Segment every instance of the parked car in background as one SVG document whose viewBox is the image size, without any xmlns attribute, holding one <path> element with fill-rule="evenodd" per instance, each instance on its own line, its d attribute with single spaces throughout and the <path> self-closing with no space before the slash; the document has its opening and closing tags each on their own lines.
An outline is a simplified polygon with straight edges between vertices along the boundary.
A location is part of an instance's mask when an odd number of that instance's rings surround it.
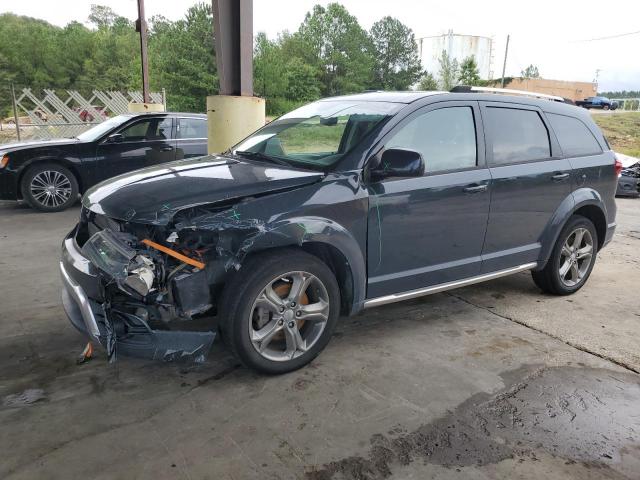
<svg viewBox="0 0 640 480">
<path fill-rule="evenodd" d="M 88 109 L 83 107 L 78 107 L 74 108 L 74 111 L 79 114 L 80 119 L 84 122 L 92 122 L 97 119 L 93 117 L 95 117 L 94 110 L 99 116 L 99 121 L 105 121 L 108 117 L 107 108 L 103 106 L 93 106 L 93 110 Z"/>
<path fill-rule="evenodd" d="M 616 196 L 627 197 L 640 197 L 640 159 L 619 153 L 616 153 L 616 157 L 621 163 L 623 168 L 619 177 Z"/>
<path fill-rule="evenodd" d="M 79 193 L 83 193 L 90 187 L 103 180 L 144 167 L 149 167 L 179 159 L 201 156 L 207 154 L 207 124 L 206 115 L 185 113 L 143 113 L 121 115 L 108 119 L 74 138 L 0 145 L 0 199 L 9 200 L 23 199 L 33 208 L 48 212 L 64 210 L 76 202 Z"/>
<path fill-rule="evenodd" d="M 617 109 L 618 105 L 617 101 L 613 101 L 606 97 L 598 96 L 589 97 L 581 101 L 575 101 L 575 105 L 580 106 L 587 109 L 594 109 L 613 110 Z"/>
<path fill-rule="evenodd" d="M 471 91 L 467 93 L 425 92 L 376 92 L 326 99 L 301 107 L 264 126 L 224 154 L 174 162 L 123 175 L 92 188 L 84 196 L 79 222 L 63 241 L 61 264 L 64 308 L 72 324 L 106 349 L 110 359 L 116 352 L 153 359 L 204 358 L 218 333 L 243 364 L 266 373 L 285 373 L 309 363 L 328 344 L 340 315 L 352 315 L 366 308 L 405 300 L 529 270 L 540 290 L 557 295 L 573 294 L 587 282 L 599 252 L 612 238 L 616 223 L 615 189 L 621 166 L 588 112 L 562 102 Z"/>
</svg>

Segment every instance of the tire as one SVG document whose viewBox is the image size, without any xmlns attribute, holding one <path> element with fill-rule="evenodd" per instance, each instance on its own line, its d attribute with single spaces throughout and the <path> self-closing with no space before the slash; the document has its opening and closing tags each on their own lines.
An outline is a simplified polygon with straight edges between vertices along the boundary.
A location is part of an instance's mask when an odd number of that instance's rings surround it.
<svg viewBox="0 0 640 480">
<path fill-rule="evenodd" d="M 609 105 L 604 105 L 603 108 L 603 110 L 609 110 L 610 106 L 609 108 Z"/>
<path fill-rule="evenodd" d="M 35 166 L 30 168 L 24 175 L 21 181 L 21 191 L 23 199 L 34 209 L 45 212 L 55 212 L 67 209 L 77 201 L 79 190 L 77 179 L 70 170 L 60 165 L 50 163 Z"/>
<path fill-rule="evenodd" d="M 312 361 L 327 345 L 335 328 L 340 312 L 340 291 L 335 277 L 330 269 L 316 257 L 302 251 L 291 249 L 282 249 L 257 255 L 247 259 L 225 287 L 221 300 L 221 315 L 220 328 L 223 340 L 239 360 L 247 367 L 268 374 L 281 374 L 298 369 Z M 304 285 L 301 294 L 294 298 L 292 291 L 298 285 Z"/>
<path fill-rule="evenodd" d="M 567 295 L 572 294 L 579 290 L 587 281 L 595 264 L 597 252 L 598 241 L 597 232 L 594 225 L 588 218 L 578 215 L 573 215 L 562 230 L 555 244 L 548 262 L 542 270 L 532 272 L 532 276 L 535 283 L 544 292 L 556 295 Z M 563 274 L 561 268 L 567 273 Z M 569 266 L 567 270 L 567 261 Z"/>
</svg>

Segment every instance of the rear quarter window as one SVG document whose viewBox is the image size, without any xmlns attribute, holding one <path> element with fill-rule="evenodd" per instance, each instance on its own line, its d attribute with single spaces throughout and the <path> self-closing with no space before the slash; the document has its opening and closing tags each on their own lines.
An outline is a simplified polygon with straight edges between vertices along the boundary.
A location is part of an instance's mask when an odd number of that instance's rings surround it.
<svg viewBox="0 0 640 480">
<path fill-rule="evenodd" d="M 492 165 L 500 165 L 551 158 L 551 150 L 548 131 L 538 112 L 533 110 L 498 107 L 487 107 L 485 123 L 490 133 L 492 141 Z"/>
<path fill-rule="evenodd" d="M 602 149 L 593 134 L 583 122 L 577 118 L 556 114 L 546 113 L 547 117 L 555 133 L 564 155 L 568 157 L 583 156 L 602 153 Z"/>
</svg>

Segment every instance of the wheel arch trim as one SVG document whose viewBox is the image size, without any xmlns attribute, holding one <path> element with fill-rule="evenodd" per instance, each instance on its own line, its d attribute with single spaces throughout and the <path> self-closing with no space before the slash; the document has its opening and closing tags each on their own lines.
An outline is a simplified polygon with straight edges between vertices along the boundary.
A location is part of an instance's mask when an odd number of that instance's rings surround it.
<svg viewBox="0 0 640 480">
<path fill-rule="evenodd" d="M 240 251 L 234 255 L 236 260 L 241 264 L 246 254 L 254 255 L 269 249 L 284 247 L 298 247 L 318 257 L 327 263 L 327 259 L 322 257 L 322 252 L 329 252 L 332 261 L 339 264 L 329 266 L 335 272 L 337 267 L 338 276 L 345 275 L 341 278 L 337 278 L 342 295 L 346 286 L 340 284 L 340 280 L 350 281 L 351 285 L 346 285 L 347 289 L 349 304 L 344 306 L 347 314 L 355 314 L 363 308 L 366 292 L 366 265 L 362 249 L 352 234 L 344 227 L 335 221 L 321 217 L 307 216 L 289 218 L 265 225 L 263 229 L 243 242 L 247 248 L 241 247 Z M 336 258 L 335 254 L 339 254 L 342 258 Z"/>
<path fill-rule="evenodd" d="M 607 212 L 606 205 L 601 196 L 597 191 L 591 188 L 581 188 L 574 191 L 563 200 L 550 219 L 541 237 L 541 243 L 542 247 L 540 253 L 537 270 L 544 268 L 550 257 L 554 246 L 564 226 L 571 217 L 577 213 L 584 212 L 585 208 L 600 212 L 601 219 L 604 223 L 604 230 L 606 233 L 607 223 Z M 605 239 L 602 230 L 602 226 L 589 215 L 583 215 L 591 220 L 595 224 L 598 235 L 598 245 L 601 249 Z"/>
</svg>

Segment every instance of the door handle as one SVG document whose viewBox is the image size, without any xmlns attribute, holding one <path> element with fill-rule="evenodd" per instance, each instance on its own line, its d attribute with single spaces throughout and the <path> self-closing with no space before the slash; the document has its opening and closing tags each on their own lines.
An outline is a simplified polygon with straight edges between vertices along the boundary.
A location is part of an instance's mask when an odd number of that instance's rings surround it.
<svg viewBox="0 0 640 480">
<path fill-rule="evenodd" d="M 483 192 L 487 190 L 488 186 L 487 184 L 483 184 L 479 185 L 473 185 L 465 187 L 463 190 L 466 193 L 478 193 Z"/>
<path fill-rule="evenodd" d="M 563 180 L 569 177 L 571 175 L 568 173 L 557 173 L 553 175 L 552 178 L 554 181 L 558 181 Z"/>
<path fill-rule="evenodd" d="M 173 150 L 173 147 L 171 146 L 165 146 L 159 150 L 164 152 Z"/>
</svg>

